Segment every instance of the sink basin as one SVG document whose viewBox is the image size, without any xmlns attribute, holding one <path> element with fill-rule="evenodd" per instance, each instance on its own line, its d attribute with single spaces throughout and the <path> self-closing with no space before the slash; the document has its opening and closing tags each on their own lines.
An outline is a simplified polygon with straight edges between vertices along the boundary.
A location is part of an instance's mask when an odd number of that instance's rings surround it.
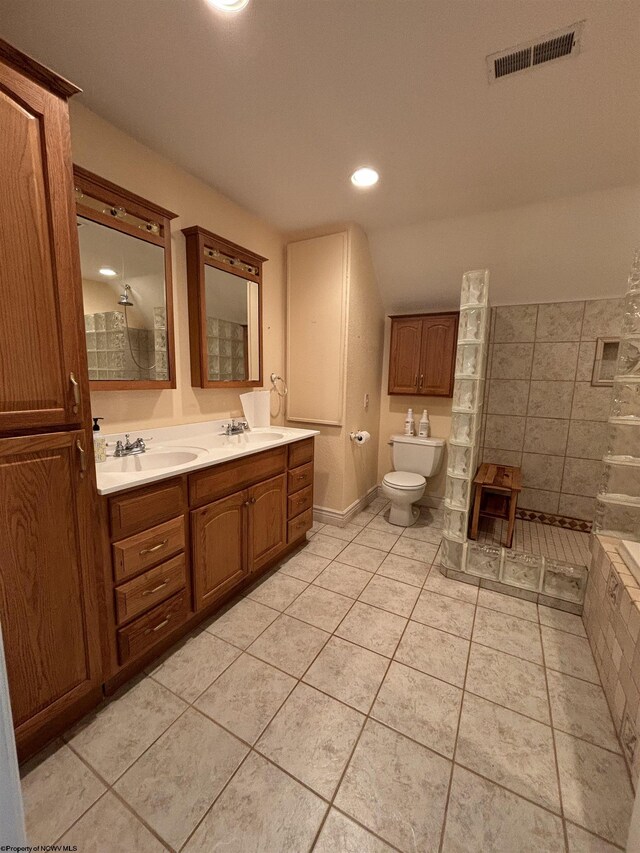
<svg viewBox="0 0 640 853">
<path fill-rule="evenodd" d="M 140 454 L 118 458 L 111 457 L 99 467 L 102 471 L 117 473 L 133 473 L 143 471 L 150 471 L 180 466 L 193 461 L 203 453 L 201 449 L 174 449 L 163 451 L 150 451 Z"/>
<path fill-rule="evenodd" d="M 268 443 L 282 440 L 284 438 L 284 434 L 280 433 L 249 433 L 238 437 L 248 444 L 259 443 Z"/>
</svg>

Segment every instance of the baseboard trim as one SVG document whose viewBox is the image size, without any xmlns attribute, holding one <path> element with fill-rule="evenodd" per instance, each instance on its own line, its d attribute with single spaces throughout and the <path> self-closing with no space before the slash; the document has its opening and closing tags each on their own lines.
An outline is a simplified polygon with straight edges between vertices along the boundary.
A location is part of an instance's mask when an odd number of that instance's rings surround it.
<svg viewBox="0 0 640 853">
<path fill-rule="evenodd" d="M 371 488 L 360 498 L 355 501 L 348 507 L 342 511 L 320 506 L 313 506 L 313 515 L 314 521 L 324 524 L 330 524 L 341 527 L 345 526 L 356 515 L 372 502 L 378 495 L 378 485 Z"/>
</svg>

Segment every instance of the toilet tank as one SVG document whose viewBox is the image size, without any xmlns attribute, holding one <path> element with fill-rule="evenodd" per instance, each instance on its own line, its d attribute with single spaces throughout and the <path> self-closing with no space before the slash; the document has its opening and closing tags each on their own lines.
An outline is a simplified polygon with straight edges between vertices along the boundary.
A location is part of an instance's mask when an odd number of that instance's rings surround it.
<svg viewBox="0 0 640 853">
<path fill-rule="evenodd" d="M 445 440 L 440 438 L 429 438 L 401 435 L 392 435 L 391 440 L 393 447 L 393 463 L 395 471 L 404 471 L 419 474 L 425 477 L 433 476 L 438 471 L 443 455 Z"/>
</svg>

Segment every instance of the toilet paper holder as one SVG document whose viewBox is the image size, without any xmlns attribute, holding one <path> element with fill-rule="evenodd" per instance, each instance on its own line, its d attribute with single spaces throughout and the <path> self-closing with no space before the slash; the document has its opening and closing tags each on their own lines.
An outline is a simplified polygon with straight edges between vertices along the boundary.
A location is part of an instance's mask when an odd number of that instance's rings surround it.
<svg viewBox="0 0 640 853">
<path fill-rule="evenodd" d="M 363 444 L 369 441 L 371 437 L 367 431 L 363 430 L 356 430 L 349 433 L 350 440 L 356 444 Z"/>
</svg>

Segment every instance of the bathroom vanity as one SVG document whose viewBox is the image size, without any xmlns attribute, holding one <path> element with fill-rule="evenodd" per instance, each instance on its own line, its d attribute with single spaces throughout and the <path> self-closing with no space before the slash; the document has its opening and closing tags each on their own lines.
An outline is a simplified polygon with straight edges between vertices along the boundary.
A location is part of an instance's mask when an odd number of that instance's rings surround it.
<svg viewBox="0 0 640 853">
<path fill-rule="evenodd" d="M 145 431 L 148 448 L 144 454 L 113 458 L 97 467 L 101 525 L 99 562 L 102 566 L 104 598 L 102 603 L 103 675 L 106 692 L 110 693 L 172 643 L 261 575 L 303 540 L 312 523 L 314 431 L 278 428 L 263 429 L 232 436 L 221 435 L 218 423 L 207 423 Z M 110 450 L 121 436 L 107 436 Z"/>
</svg>

